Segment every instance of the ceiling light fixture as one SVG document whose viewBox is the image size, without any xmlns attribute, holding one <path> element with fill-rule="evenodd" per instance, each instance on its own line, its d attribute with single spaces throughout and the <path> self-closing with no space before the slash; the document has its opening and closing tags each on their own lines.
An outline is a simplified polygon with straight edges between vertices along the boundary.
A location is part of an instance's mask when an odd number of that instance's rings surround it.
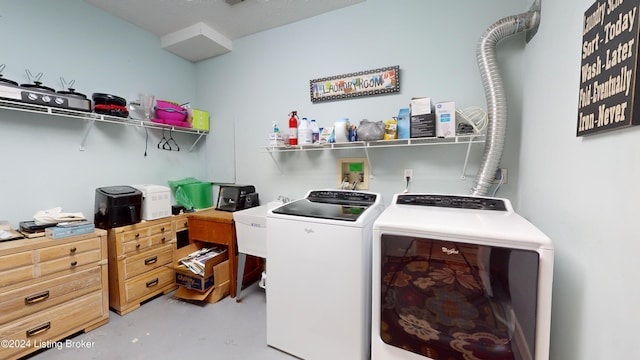
<svg viewBox="0 0 640 360">
<path fill-rule="evenodd" d="M 227 3 L 232 6 L 242 2 L 245 0 L 225 0 L 226 2 Z"/>
</svg>

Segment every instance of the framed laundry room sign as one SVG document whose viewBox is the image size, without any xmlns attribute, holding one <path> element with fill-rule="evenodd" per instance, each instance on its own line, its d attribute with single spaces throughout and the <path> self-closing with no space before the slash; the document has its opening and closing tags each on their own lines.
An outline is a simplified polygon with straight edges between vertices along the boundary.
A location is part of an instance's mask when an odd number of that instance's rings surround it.
<svg viewBox="0 0 640 360">
<path fill-rule="evenodd" d="M 387 67 L 316 79 L 310 81 L 310 97 L 312 102 L 318 102 L 353 98 L 358 97 L 376 95 L 396 93 L 400 91 L 399 71 L 399 65 Z"/>
<path fill-rule="evenodd" d="M 638 35 L 639 1 L 599 0 L 586 11 L 583 18 L 583 40 L 581 46 L 581 63 L 577 127 L 576 136 L 588 135 L 640 125 L 640 99 L 636 87 L 639 38 Z"/>
</svg>

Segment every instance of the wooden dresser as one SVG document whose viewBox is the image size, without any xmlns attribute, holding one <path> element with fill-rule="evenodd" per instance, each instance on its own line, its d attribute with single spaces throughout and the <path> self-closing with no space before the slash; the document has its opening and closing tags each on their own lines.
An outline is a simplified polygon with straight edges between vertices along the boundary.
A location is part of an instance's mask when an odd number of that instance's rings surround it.
<svg viewBox="0 0 640 360">
<path fill-rule="evenodd" d="M 40 238 L 14 240 L 0 243 L 0 359 L 12 359 L 21 357 L 80 331 L 89 331 L 108 322 L 109 318 L 108 300 L 107 245 L 107 231 L 97 229 L 94 233 L 58 239 Z"/>
<path fill-rule="evenodd" d="M 184 214 L 170 217 L 147 221 L 108 230 L 109 276 L 109 305 L 118 315 L 123 315 L 138 308 L 142 302 L 160 294 L 165 294 L 177 288 L 175 281 L 175 273 L 171 267 L 173 260 L 173 254 L 176 248 L 176 233 L 187 229 L 187 220 Z"/>
</svg>

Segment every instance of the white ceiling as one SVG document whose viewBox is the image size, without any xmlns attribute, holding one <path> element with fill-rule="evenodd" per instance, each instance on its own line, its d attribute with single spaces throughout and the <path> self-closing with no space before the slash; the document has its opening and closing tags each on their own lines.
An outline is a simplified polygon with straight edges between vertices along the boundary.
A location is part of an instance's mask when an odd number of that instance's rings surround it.
<svg viewBox="0 0 640 360">
<path fill-rule="evenodd" d="M 366 0 L 157 0 L 85 0 L 86 2 L 104 10 L 158 36 L 163 48 L 189 60 L 195 62 L 232 51 L 232 41 L 238 38 L 291 23 L 361 2 Z M 230 6 L 228 2 L 237 3 Z"/>
</svg>

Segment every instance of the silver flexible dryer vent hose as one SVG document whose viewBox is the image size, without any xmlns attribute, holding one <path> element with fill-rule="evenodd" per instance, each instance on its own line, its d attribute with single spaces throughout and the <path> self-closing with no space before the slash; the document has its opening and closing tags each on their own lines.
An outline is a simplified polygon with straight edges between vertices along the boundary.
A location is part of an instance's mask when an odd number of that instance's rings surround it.
<svg viewBox="0 0 640 360">
<path fill-rule="evenodd" d="M 476 176 L 472 190 L 472 195 L 485 196 L 494 178 L 499 165 L 503 150 L 506 135 L 507 107 L 502 80 L 498 68 L 495 49 L 498 42 L 505 38 L 537 26 L 539 15 L 535 10 L 522 14 L 506 17 L 498 21 L 488 28 L 482 36 L 477 48 L 477 60 L 484 88 L 487 105 L 488 121 L 485 147 L 481 165 Z"/>
</svg>

